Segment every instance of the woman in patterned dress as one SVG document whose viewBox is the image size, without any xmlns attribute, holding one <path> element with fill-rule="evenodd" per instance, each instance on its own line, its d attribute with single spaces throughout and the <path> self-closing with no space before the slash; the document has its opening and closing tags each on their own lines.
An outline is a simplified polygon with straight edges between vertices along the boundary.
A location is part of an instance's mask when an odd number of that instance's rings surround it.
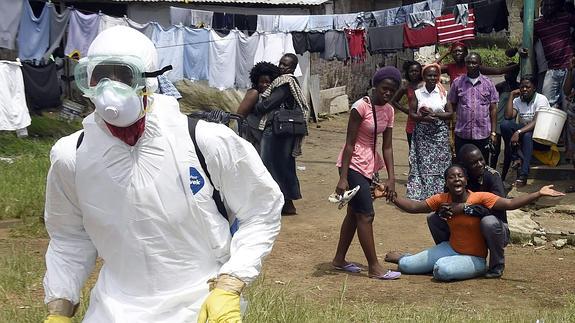
<svg viewBox="0 0 575 323">
<path fill-rule="evenodd" d="M 409 161 L 411 166 L 408 180 L 406 196 L 410 199 L 423 200 L 437 193 L 444 192 L 444 172 L 449 166 L 451 162 L 451 155 L 449 143 L 449 133 L 448 122 L 452 115 L 452 106 L 448 103 L 446 91 L 439 81 L 441 68 L 438 64 L 430 64 L 423 67 L 422 73 L 425 85 L 415 91 L 415 95 L 409 99 L 410 116 L 416 123 L 409 155 Z"/>
</svg>

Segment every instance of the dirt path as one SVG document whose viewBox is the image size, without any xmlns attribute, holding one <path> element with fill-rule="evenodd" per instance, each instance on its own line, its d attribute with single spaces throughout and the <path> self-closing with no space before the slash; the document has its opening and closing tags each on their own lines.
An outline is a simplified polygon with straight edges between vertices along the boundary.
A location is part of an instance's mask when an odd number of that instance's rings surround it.
<svg viewBox="0 0 575 323">
<path fill-rule="evenodd" d="M 454 303 L 470 309 L 477 307 L 502 310 L 510 308 L 534 309 L 563 306 L 566 293 L 575 294 L 575 251 L 571 248 L 556 250 L 551 247 L 536 250 L 532 247 L 513 245 L 506 248 L 507 268 L 502 279 L 494 280 L 478 279 L 452 283 L 436 283 L 428 276 L 404 276 L 398 281 L 379 281 L 368 279 L 365 273 L 351 275 L 331 270 L 330 264 L 338 241 L 339 229 L 345 210 L 339 210 L 327 201 L 327 196 L 332 193 L 337 181 L 337 171 L 334 164 L 345 137 L 347 115 L 343 114 L 333 120 L 322 122 L 320 129 L 313 129 L 306 143 L 303 157 L 298 162 L 298 166 L 305 166 L 305 171 L 298 171 L 304 199 L 296 202 L 299 215 L 292 217 L 284 217 L 281 233 L 272 253 L 266 261 L 264 271 L 269 282 L 279 281 L 288 283 L 305 295 L 318 299 L 332 299 L 339 296 L 342 285 L 346 285 L 346 298 L 352 301 L 369 300 L 392 304 L 400 303 L 421 306 L 436 306 L 442 302 Z M 381 201 L 377 201 L 374 229 L 378 254 L 381 259 L 388 250 L 401 250 L 416 252 L 432 245 L 432 240 L 426 225 L 425 215 L 412 215 L 403 213 L 398 209 Z M 399 115 L 394 132 L 394 150 L 397 182 L 396 188 L 402 196 L 405 192 L 405 183 L 407 178 L 403 173 L 408 171 L 407 160 L 407 144 L 404 131 L 405 123 Z M 357 239 L 353 240 L 347 260 L 367 266 Z M 395 265 L 385 263 L 387 268 L 394 269 Z"/>
<path fill-rule="evenodd" d="M 538 309 L 564 306 L 567 295 L 575 295 L 575 251 L 571 246 L 558 251 L 550 247 L 536 250 L 532 247 L 513 245 L 507 248 L 507 268 L 503 278 L 498 280 L 475 279 L 461 282 L 447 283 L 436 283 L 428 276 L 404 276 L 396 281 L 378 281 L 367 278 L 366 274 L 347 274 L 332 270 L 330 265 L 338 239 L 340 226 L 345 210 L 339 210 L 327 201 L 337 182 L 336 157 L 344 140 L 347 115 L 343 114 L 332 120 L 321 123 L 321 128 L 312 128 L 304 149 L 304 156 L 298 162 L 298 166 L 305 166 L 305 170 L 298 173 L 301 183 L 304 199 L 296 202 L 299 214 L 292 217 L 284 217 L 281 232 L 272 253 L 266 260 L 264 267 L 266 282 L 272 284 L 276 282 L 289 283 L 294 290 L 313 299 L 327 302 L 340 296 L 341 287 L 346 287 L 345 301 L 356 302 L 367 300 L 390 305 L 405 304 L 420 307 L 435 307 L 447 304 L 470 311 L 477 309 L 490 309 L 503 311 L 510 308 L 534 311 Z M 424 215 L 408 215 L 381 201 L 377 201 L 374 231 L 378 253 L 381 259 L 388 250 L 400 250 L 416 252 L 432 245 L 432 240 L 427 228 Z M 405 192 L 406 176 L 402 174 L 408 171 L 407 160 L 407 144 L 404 131 L 405 117 L 399 114 L 394 133 L 394 149 L 397 181 L 396 188 L 402 196 Z M 348 255 L 348 260 L 365 266 L 366 262 L 356 238 Z M 23 244 L 32 248 L 40 257 L 44 254 L 47 243 L 46 239 L 26 240 Z M 7 238 L 7 229 L 0 226 L 0 257 L 8 251 L 8 246 L 19 241 Z M 395 265 L 384 263 L 387 268 L 394 269 Z"/>
</svg>

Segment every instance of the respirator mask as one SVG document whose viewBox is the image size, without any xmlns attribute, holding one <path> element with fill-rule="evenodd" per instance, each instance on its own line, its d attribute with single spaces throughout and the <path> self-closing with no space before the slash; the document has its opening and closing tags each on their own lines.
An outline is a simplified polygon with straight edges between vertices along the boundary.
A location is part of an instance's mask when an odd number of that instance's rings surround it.
<svg viewBox="0 0 575 323">
<path fill-rule="evenodd" d="M 106 123 L 119 127 L 128 127 L 144 116 L 148 105 L 145 101 L 149 95 L 146 91 L 146 78 L 155 77 L 171 69 L 171 65 L 154 72 L 146 72 L 144 64 L 140 58 L 135 56 L 92 56 L 81 59 L 75 67 L 74 75 L 77 86 L 83 92 L 84 96 L 90 99 L 95 106 L 95 111 Z"/>
</svg>

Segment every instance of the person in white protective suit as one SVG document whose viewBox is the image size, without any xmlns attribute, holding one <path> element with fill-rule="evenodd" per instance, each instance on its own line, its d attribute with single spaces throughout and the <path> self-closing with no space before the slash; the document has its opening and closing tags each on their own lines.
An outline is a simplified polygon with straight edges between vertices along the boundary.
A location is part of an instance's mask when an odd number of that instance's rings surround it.
<svg viewBox="0 0 575 323">
<path fill-rule="evenodd" d="M 48 323 L 69 323 L 80 298 L 81 288 L 94 268 L 97 255 L 103 259 L 103 265 L 92 291 L 84 322 L 155 322 L 241 322 L 240 294 L 244 286 L 259 274 L 264 256 L 268 254 L 279 231 L 283 196 L 252 146 L 225 126 L 201 121 L 197 122 L 196 139 L 214 185 L 219 191 L 229 212 L 237 218 L 238 229 L 232 237 L 229 223 L 218 211 L 212 196 L 213 188 L 199 162 L 189 133 L 187 117 L 180 113 L 177 101 L 170 97 L 153 93 L 157 85 L 157 53 L 152 42 L 138 31 L 121 26 L 108 29 L 98 35 L 89 48 L 87 57 L 79 62 L 75 75 L 78 86 L 97 108 L 83 122 L 83 140 L 79 141 L 80 132 L 60 139 L 51 150 L 51 166 L 47 179 L 45 221 L 50 240 L 46 255 L 47 270 L 44 279 L 45 298 L 48 308 Z"/>
</svg>

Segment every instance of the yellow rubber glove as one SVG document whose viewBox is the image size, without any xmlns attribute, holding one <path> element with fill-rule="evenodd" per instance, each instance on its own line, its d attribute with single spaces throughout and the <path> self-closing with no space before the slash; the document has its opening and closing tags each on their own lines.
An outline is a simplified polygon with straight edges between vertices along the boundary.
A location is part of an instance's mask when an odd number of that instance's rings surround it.
<svg viewBox="0 0 575 323">
<path fill-rule="evenodd" d="M 201 308 L 198 318 L 198 323 L 241 323 L 240 301 L 240 297 L 238 293 L 230 292 L 219 288 L 215 288 L 210 293 Z"/>
<path fill-rule="evenodd" d="M 72 319 L 69 317 L 58 315 L 48 315 L 47 319 L 43 322 L 46 323 L 72 323 Z"/>
</svg>

